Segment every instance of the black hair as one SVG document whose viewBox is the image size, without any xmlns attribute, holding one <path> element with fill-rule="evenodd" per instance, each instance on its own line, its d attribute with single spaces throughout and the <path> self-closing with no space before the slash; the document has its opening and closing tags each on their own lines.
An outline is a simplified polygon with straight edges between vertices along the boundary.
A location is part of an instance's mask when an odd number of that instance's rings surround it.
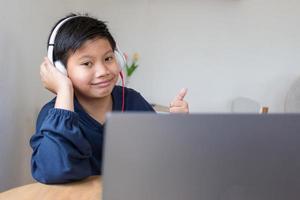
<svg viewBox="0 0 300 200">
<path fill-rule="evenodd" d="M 108 29 L 106 22 L 97 19 L 89 16 L 87 14 L 83 15 L 71 14 L 58 21 L 52 29 L 51 33 L 52 33 L 55 27 L 63 20 L 70 17 L 75 17 L 70 19 L 63 24 L 59 29 L 55 38 L 54 44 L 53 57 L 54 61 L 60 60 L 66 67 L 69 56 L 73 54 L 88 40 L 99 38 L 108 40 L 111 46 L 113 51 L 116 49 L 116 43 L 114 39 Z M 51 34 L 50 34 L 48 40 L 47 46 L 48 46 Z"/>
</svg>

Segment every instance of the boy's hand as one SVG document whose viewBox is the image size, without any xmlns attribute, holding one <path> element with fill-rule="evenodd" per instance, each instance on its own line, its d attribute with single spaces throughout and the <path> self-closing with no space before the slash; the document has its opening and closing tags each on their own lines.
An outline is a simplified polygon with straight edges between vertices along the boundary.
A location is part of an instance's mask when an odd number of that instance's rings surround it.
<svg viewBox="0 0 300 200">
<path fill-rule="evenodd" d="M 169 109 L 170 112 L 173 113 L 189 113 L 189 109 L 188 104 L 185 100 L 183 100 L 187 92 L 187 89 L 185 88 L 183 88 L 177 95 L 170 104 Z"/>
<path fill-rule="evenodd" d="M 45 88 L 54 93 L 57 94 L 66 90 L 73 90 L 72 84 L 71 80 L 57 69 L 50 61 L 46 56 L 40 67 L 40 73 L 41 79 Z"/>
</svg>

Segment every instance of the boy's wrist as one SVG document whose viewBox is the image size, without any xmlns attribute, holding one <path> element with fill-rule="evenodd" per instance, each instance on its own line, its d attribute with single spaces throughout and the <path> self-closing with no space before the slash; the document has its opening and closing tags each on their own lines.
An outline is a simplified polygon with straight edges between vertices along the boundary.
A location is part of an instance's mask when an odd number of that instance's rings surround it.
<svg viewBox="0 0 300 200">
<path fill-rule="evenodd" d="M 65 87 L 60 88 L 60 89 L 57 93 L 56 101 L 55 104 L 55 108 L 58 108 L 67 110 L 74 111 L 74 104 L 73 100 L 74 94 L 73 87 L 68 85 L 63 86 Z"/>
<path fill-rule="evenodd" d="M 73 93 L 73 88 L 72 84 L 64 84 L 58 89 L 57 94 L 57 95 L 62 94 L 69 94 Z"/>
</svg>

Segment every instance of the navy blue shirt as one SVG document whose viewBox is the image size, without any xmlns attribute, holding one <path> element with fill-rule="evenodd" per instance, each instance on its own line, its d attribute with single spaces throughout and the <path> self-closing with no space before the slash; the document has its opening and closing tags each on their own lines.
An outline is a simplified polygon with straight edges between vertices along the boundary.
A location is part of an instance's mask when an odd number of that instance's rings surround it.
<svg viewBox="0 0 300 200">
<path fill-rule="evenodd" d="M 33 150 L 31 162 L 31 166 L 32 176 L 38 181 L 44 183 L 64 183 L 82 179 L 89 176 L 101 174 L 102 158 L 103 136 L 104 125 L 101 124 L 89 115 L 82 107 L 76 98 L 74 98 L 74 112 L 67 110 L 54 108 L 55 102 L 55 98 L 46 104 L 41 110 L 38 117 L 36 125 L 36 133 L 31 137 L 30 144 Z M 125 111 L 154 111 L 151 105 L 137 92 L 132 89 L 125 88 Z M 112 91 L 113 107 L 113 111 L 121 111 L 122 103 L 122 87 L 116 85 Z"/>
</svg>

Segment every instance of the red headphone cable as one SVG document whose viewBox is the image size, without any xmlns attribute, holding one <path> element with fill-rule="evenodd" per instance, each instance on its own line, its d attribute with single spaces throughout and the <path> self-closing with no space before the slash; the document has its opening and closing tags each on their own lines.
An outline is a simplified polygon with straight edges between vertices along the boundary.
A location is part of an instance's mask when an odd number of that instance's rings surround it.
<svg viewBox="0 0 300 200">
<path fill-rule="evenodd" d="M 122 112 L 124 112 L 124 111 L 125 107 L 124 109 L 125 105 L 125 88 L 124 79 L 122 71 L 121 70 L 120 75 L 122 82 Z"/>
</svg>

